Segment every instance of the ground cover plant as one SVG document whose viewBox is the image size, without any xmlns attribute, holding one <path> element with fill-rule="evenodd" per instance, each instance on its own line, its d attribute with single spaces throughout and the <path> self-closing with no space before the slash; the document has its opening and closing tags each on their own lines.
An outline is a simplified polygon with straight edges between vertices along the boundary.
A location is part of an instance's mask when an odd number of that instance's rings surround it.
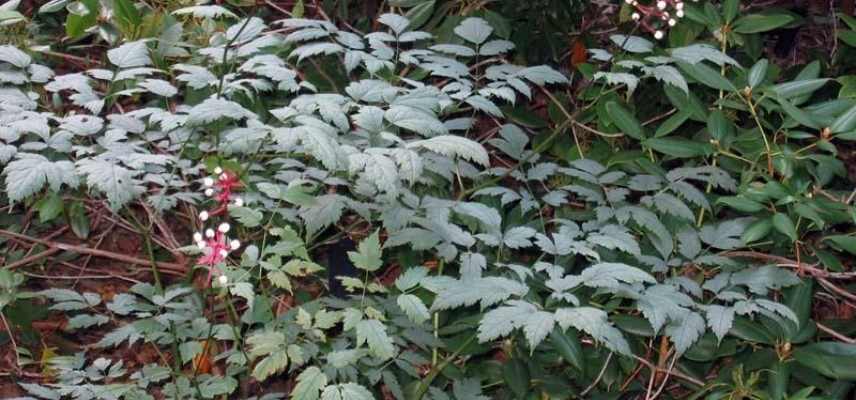
<svg viewBox="0 0 856 400">
<path fill-rule="evenodd" d="M 853 395 L 856 376 L 855 272 L 856 86 L 851 64 L 856 24 L 845 3 L 809 13 L 736 1 L 576 2 L 505 2 L 449 1 L 212 3 L 57 0 L 42 4 L 12 1 L 0 6 L 0 250 L 0 396 L 16 398 L 63 399 L 574 399 L 845 399 Z M 777 56 L 769 43 L 811 24 L 830 28 L 832 47 L 812 62 L 793 62 L 810 51 L 796 45 L 790 61 Z"/>
</svg>

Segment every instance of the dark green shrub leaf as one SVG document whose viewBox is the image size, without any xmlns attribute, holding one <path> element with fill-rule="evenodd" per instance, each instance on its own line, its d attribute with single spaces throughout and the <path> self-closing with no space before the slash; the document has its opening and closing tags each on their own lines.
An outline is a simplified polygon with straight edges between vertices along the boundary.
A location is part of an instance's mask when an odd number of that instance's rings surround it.
<svg viewBox="0 0 856 400">
<path fill-rule="evenodd" d="M 643 139 L 644 135 L 643 128 L 640 122 L 636 119 L 634 115 L 622 105 L 615 101 L 611 101 L 606 104 L 606 108 L 614 124 L 625 134 L 635 139 Z"/>
<path fill-rule="evenodd" d="M 786 25 L 794 21 L 794 17 L 788 14 L 751 14 L 738 18 L 733 25 L 733 30 L 738 33 L 746 34 L 767 32 Z"/>
</svg>

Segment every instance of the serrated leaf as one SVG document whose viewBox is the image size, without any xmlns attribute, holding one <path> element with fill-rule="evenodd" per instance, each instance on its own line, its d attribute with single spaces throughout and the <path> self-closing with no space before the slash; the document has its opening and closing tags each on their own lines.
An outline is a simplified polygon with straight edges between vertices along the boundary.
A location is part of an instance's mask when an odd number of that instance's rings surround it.
<svg viewBox="0 0 856 400">
<path fill-rule="evenodd" d="M 413 267 L 408 269 L 396 279 L 395 284 L 400 291 L 406 291 L 415 287 L 428 275 L 429 271 L 426 267 Z"/>
<path fill-rule="evenodd" d="M 399 306 L 405 313 L 411 321 L 418 324 L 422 323 L 430 318 L 430 314 L 427 308 L 419 298 L 414 295 L 408 294 L 403 294 L 398 296 L 397 303 Z"/>
<path fill-rule="evenodd" d="M 386 360 L 395 356 L 396 350 L 392 340 L 388 335 L 386 331 L 386 326 L 380 321 L 373 319 L 365 319 L 356 324 L 357 346 L 367 343 L 369 348 L 375 356 L 382 360 Z"/>
<path fill-rule="evenodd" d="M 0 62 L 5 62 L 19 68 L 26 68 L 31 62 L 31 57 L 27 54 L 17 48 L 17 47 L 9 45 L 2 45 L 0 48 Z"/>
<path fill-rule="evenodd" d="M 216 5 L 201 5 L 195 6 L 181 8 L 171 12 L 176 15 L 181 15 L 190 14 L 195 18 L 206 19 L 223 17 L 236 18 L 238 17 L 226 8 Z"/>
<path fill-rule="evenodd" d="M 555 320 L 563 330 L 573 327 L 590 335 L 596 340 L 603 343 L 610 349 L 621 354 L 628 355 L 632 354 L 629 345 L 622 335 L 621 332 L 610 323 L 605 312 L 601 310 L 591 307 L 578 307 L 574 308 L 564 308 L 558 309 L 555 313 Z"/>
<path fill-rule="evenodd" d="M 288 364 L 288 358 L 286 350 L 278 350 L 258 361 L 252 371 L 253 378 L 260 382 L 277 373 L 285 369 Z"/>
<path fill-rule="evenodd" d="M 197 125 L 210 123 L 223 118 L 235 120 L 255 118 L 255 114 L 244 108 L 240 105 L 234 102 L 221 98 L 216 98 L 212 97 L 205 100 L 201 103 L 191 108 L 188 114 L 187 123 L 191 125 Z"/>
<path fill-rule="evenodd" d="M 397 14 L 388 13 L 380 16 L 377 19 L 378 22 L 387 26 L 394 32 L 398 35 L 406 31 L 410 24 L 410 22 L 407 18 Z"/>
<path fill-rule="evenodd" d="M 654 47 L 654 44 L 648 40 L 638 36 L 629 36 L 618 34 L 609 36 L 611 41 L 622 49 L 632 53 L 647 53 L 652 51 Z"/>
<path fill-rule="evenodd" d="M 739 66 L 736 60 L 730 57 L 719 49 L 707 44 L 693 44 L 693 45 L 672 49 L 670 52 L 673 57 L 690 64 L 697 64 L 703 61 L 709 61 L 720 66 L 726 64 L 730 64 L 735 66 Z"/>
<path fill-rule="evenodd" d="M 374 400 L 374 397 L 368 389 L 356 383 L 347 383 L 335 385 L 327 386 L 322 393 L 321 400 Z"/>
<path fill-rule="evenodd" d="M 434 114 L 414 107 L 399 105 L 394 105 L 385 112 L 384 116 L 386 120 L 399 127 L 413 131 L 428 137 L 447 134 L 448 130 L 437 118 Z"/>
<path fill-rule="evenodd" d="M 509 335 L 513 330 L 524 325 L 524 322 L 528 316 L 537 311 L 533 305 L 527 302 L 521 301 L 512 301 L 507 305 L 498 307 L 485 313 L 479 322 L 478 333 L 478 340 L 482 343 L 486 342 Z"/>
<path fill-rule="evenodd" d="M 291 400 L 315 400 L 319 399 L 320 392 L 327 384 L 327 376 L 317 367 L 311 366 L 299 374 L 297 378 L 297 383 L 289 396 Z"/>
<path fill-rule="evenodd" d="M 707 324 L 717 337 L 720 342 L 732 327 L 734 319 L 734 308 L 717 305 L 710 305 L 705 308 L 707 317 Z"/>
<path fill-rule="evenodd" d="M 523 328 L 524 334 L 531 349 L 533 349 L 539 345 L 553 329 L 555 322 L 555 318 L 553 313 L 542 311 L 538 311 L 527 315 Z"/>
<path fill-rule="evenodd" d="M 120 208 L 143 193 L 145 189 L 139 180 L 135 178 L 136 173 L 113 162 L 104 160 L 90 159 L 85 159 L 77 162 L 77 169 L 80 174 L 86 177 L 86 183 L 89 187 L 97 190 L 105 194 L 112 209 L 116 210 Z"/>
<path fill-rule="evenodd" d="M 7 164 L 3 172 L 6 177 L 6 193 L 10 201 L 15 202 L 20 201 L 39 191 L 47 184 L 53 192 L 58 192 L 63 184 L 67 185 L 73 188 L 78 185 L 78 179 L 71 161 L 51 161 L 41 155 L 26 153 L 18 153 L 17 159 Z"/>
<path fill-rule="evenodd" d="M 494 30 L 485 20 L 480 18 L 471 17 L 462 21 L 454 30 L 455 34 L 468 41 L 477 45 L 484 43 Z"/>
<path fill-rule="evenodd" d="M 383 265 L 382 256 L 382 251 L 379 240 L 379 230 L 375 230 L 373 233 L 359 243 L 357 252 L 352 251 L 348 252 L 348 257 L 354 264 L 358 268 L 371 272 L 375 271 Z"/>
<path fill-rule="evenodd" d="M 477 163 L 485 166 L 489 166 L 489 155 L 483 146 L 477 142 L 458 136 L 444 135 L 428 139 L 411 142 L 407 144 L 407 148 L 424 148 L 437 153 L 450 157 L 460 157 Z"/>
<path fill-rule="evenodd" d="M 114 65 L 121 68 L 141 67 L 144 66 L 151 65 L 151 60 L 146 42 L 141 40 L 124 44 L 116 48 L 111 49 L 107 51 L 107 56 L 110 62 Z"/>
<path fill-rule="evenodd" d="M 677 354 L 682 354 L 692 346 L 699 338 L 705 329 L 705 320 L 698 314 L 694 312 L 687 312 L 681 321 L 677 321 L 667 326 L 665 331 L 670 337 L 675 346 Z"/>
</svg>

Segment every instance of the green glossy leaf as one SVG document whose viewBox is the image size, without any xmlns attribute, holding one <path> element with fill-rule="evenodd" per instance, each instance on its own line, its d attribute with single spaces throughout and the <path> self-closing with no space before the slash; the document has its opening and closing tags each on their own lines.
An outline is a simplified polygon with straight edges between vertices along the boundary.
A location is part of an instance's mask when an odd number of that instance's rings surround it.
<svg viewBox="0 0 856 400">
<path fill-rule="evenodd" d="M 703 63 L 691 64 L 684 62 L 677 62 L 678 67 L 689 76 L 705 85 L 714 89 L 729 91 L 735 91 L 737 90 L 733 83 L 721 75 L 721 71 L 715 69 Z"/>
<path fill-rule="evenodd" d="M 76 4 L 80 5 L 75 7 L 81 10 L 76 13 L 69 12 L 66 21 L 66 35 L 73 39 L 77 39 L 84 35 L 89 28 L 95 26 L 100 10 L 100 6 L 98 0 L 81 0 Z M 68 5 L 71 6 L 73 3 Z"/>
<path fill-rule="evenodd" d="M 42 224 L 52 220 L 62 214 L 64 205 L 62 198 L 59 194 L 53 192 L 49 192 L 46 197 L 44 197 L 35 204 L 39 214 L 39 220 Z"/>
<path fill-rule="evenodd" d="M 724 0 L 722 4 L 723 12 L 723 16 L 726 23 L 730 23 L 739 15 L 740 7 L 740 0 Z"/>
<path fill-rule="evenodd" d="M 677 129 L 685 123 L 689 118 L 691 114 L 686 111 L 680 110 L 671 116 L 662 123 L 658 128 L 653 137 L 660 137 L 668 135 Z"/>
<path fill-rule="evenodd" d="M 856 236 L 840 235 L 832 235 L 824 238 L 823 240 L 831 242 L 836 247 L 842 250 L 850 253 L 856 256 Z"/>
<path fill-rule="evenodd" d="M 825 78 L 819 79 L 810 79 L 787 82 L 775 85 L 767 89 L 779 97 L 788 99 L 810 94 L 814 92 L 826 84 L 830 80 Z"/>
<path fill-rule="evenodd" d="M 74 234 L 81 239 L 85 239 L 88 237 L 90 230 L 90 224 L 84 204 L 81 202 L 77 201 L 70 204 L 70 206 L 65 208 L 65 213 L 66 219 Z"/>
<path fill-rule="evenodd" d="M 635 139 L 642 139 L 644 136 L 643 128 L 641 124 L 631 112 L 618 102 L 614 101 L 611 101 L 606 104 L 606 108 L 614 124 L 625 134 Z"/>
<path fill-rule="evenodd" d="M 847 132 L 856 129 L 856 105 L 855 105 L 849 109 L 835 120 L 830 127 L 831 133 L 838 133 Z"/>
<path fill-rule="evenodd" d="M 708 115 L 707 126 L 708 130 L 713 138 L 721 142 L 734 136 L 734 126 L 721 110 L 715 110 Z"/>
<path fill-rule="evenodd" d="M 735 318 L 731 329 L 729 333 L 741 339 L 753 342 L 765 344 L 772 344 L 776 341 L 766 328 L 758 322 L 752 320 L 744 317 Z"/>
<path fill-rule="evenodd" d="M 738 33 L 747 34 L 767 32 L 786 25 L 794 21 L 794 17 L 788 14 L 750 14 L 741 17 L 736 20 L 733 25 L 733 31 Z"/>
<path fill-rule="evenodd" d="M 718 204 L 724 204 L 735 210 L 741 211 L 749 213 L 755 213 L 760 211 L 764 209 L 764 205 L 761 203 L 752 200 L 742 196 L 729 196 L 727 197 L 720 197 L 717 201 Z"/>
<path fill-rule="evenodd" d="M 783 400 L 786 396 L 791 373 L 791 363 L 787 361 L 777 361 L 770 369 L 768 383 L 768 389 L 771 400 Z"/>
<path fill-rule="evenodd" d="M 769 63 L 767 59 L 762 59 L 757 62 L 751 69 L 749 72 L 748 79 L 749 86 L 753 89 L 763 82 L 766 77 Z"/>
<path fill-rule="evenodd" d="M 773 226 L 771 219 L 765 218 L 755 222 L 746 229 L 741 238 L 745 243 L 751 243 L 762 239 L 766 237 L 771 231 Z"/>
<path fill-rule="evenodd" d="M 407 11 L 405 15 L 411 22 L 410 27 L 412 29 L 417 29 L 423 26 L 434 14 L 436 0 L 431 0 L 425 1 L 423 0 L 417 5 Z"/>
<path fill-rule="evenodd" d="M 779 98 L 777 101 L 788 116 L 792 118 L 802 125 L 813 128 L 818 129 L 820 126 L 812 115 L 805 111 L 797 107 L 789 100 L 784 98 Z"/>
<path fill-rule="evenodd" d="M 711 145 L 707 143 L 679 138 L 670 138 L 656 138 L 648 139 L 643 142 L 644 146 L 649 147 L 661 153 L 678 158 L 690 158 L 709 155 L 713 153 L 713 149 Z"/>
<path fill-rule="evenodd" d="M 798 236 L 795 225 L 790 217 L 786 214 L 777 212 L 773 215 L 772 220 L 773 227 L 779 232 L 787 236 L 793 242 L 797 240 Z"/>
<path fill-rule="evenodd" d="M 503 376 L 507 384 L 514 394 L 516 399 L 524 399 L 529 391 L 530 377 L 529 371 L 525 363 L 517 357 L 514 357 L 506 362 L 503 368 Z"/>
<path fill-rule="evenodd" d="M 113 0 L 114 8 L 114 13 L 116 17 L 124 26 L 125 30 L 132 30 L 137 28 L 142 23 L 142 17 L 134 2 L 130 0 Z"/>
<path fill-rule="evenodd" d="M 838 38 L 849 46 L 856 47 L 856 31 L 850 30 L 842 30 L 838 32 Z"/>
<path fill-rule="evenodd" d="M 581 344 L 578 337 L 579 332 L 574 329 L 570 329 L 564 333 L 559 326 L 555 326 L 550 335 L 550 340 L 554 347 L 561 357 L 571 365 L 577 369 L 583 374 L 585 374 L 585 367 L 586 363 Z"/>
<path fill-rule="evenodd" d="M 793 354 L 795 360 L 801 364 L 831 378 L 836 379 L 856 380 L 856 345 L 834 342 L 820 342 L 797 347 Z"/>
</svg>

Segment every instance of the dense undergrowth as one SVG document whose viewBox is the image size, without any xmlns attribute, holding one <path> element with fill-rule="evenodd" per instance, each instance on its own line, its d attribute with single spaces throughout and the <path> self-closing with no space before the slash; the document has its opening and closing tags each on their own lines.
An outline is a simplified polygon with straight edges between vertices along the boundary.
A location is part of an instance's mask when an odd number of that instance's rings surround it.
<svg viewBox="0 0 856 400">
<path fill-rule="evenodd" d="M 856 138 L 856 76 L 850 76 L 856 19 L 830 11 L 838 37 L 831 57 L 791 68 L 764 57 L 766 33 L 807 23 L 802 16 L 783 10 L 758 10 L 737 1 L 628 3 L 595 6 L 581 2 L 496 2 L 398 0 L 380 4 L 370 21 L 353 2 L 269 2 L 264 6 L 57 0 L 41 5 L 6 3 L 0 13 L 0 170 L 3 175 L 0 222 L 0 315 L 3 323 L 0 395 L 84 399 L 500 399 L 632 398 L 843 399 L 853 395 L 856 376 L 856 333 L 853 258 L 856 252 L 852 143 Z M 579 35 L 594 25 L 585 12 L 599 14 L 617 28 L 601 37 Z"/>
</svg>

